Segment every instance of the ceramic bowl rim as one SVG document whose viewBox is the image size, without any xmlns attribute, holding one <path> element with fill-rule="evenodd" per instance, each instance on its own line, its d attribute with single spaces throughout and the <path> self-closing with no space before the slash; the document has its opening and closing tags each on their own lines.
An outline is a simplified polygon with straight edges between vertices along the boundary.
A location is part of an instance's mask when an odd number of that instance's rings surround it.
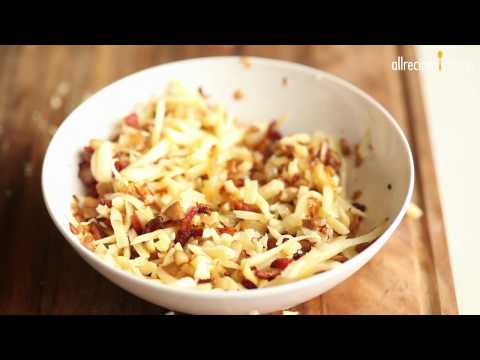
<svg viewBox="0 0 480 360">
<path fill-rule="evenodd" d="M 224 62 L 240 61 L 243 56 L 214 56 L 210 57 L 200 57 L 166 63 L 144 69 L 117 80 L 98 91 L 74 109 L 61 124 L 49 144 L 43 161 L 41 181 L 43 198 L 50 216 L 57 227 L 69 243 L 84 259 L 90 260 L 101 268 L 104 272 L 113 274 L 125 281 L 133 283 L 137 286 L 150 288 L 173 294 L 194 297 L 198 299 L 236 299 L 267 296 L 295 291 L 324 282 L 347 273 L 353 273 L 371 259 L 383 246 L 397 228 L 405 214 L 413 193 L 414 181 L 414 165 L 410 146 L 403 132 L 391 114 L 378 102 L 365 92 L 349 82 L 327 72 L 304 65 L 287 61 L 260 57 L 248 57 L 253 66 L 257 64 L 283 68 L 293 72 L 301 72 L 326 79 L 341 86 L 365 99 L 369 103 L 378 109 L 391 124 L 400 138 L 408 156 L 409 176 L 409 182 L 407 191 L 404 197 L 402 207 L 389 226 L 374 243 L 356 256 L 337 267 L 325 272 L 313 275 L 309 277 L 289 283 L 265 288 L 234 291 L 201 291 L 197 289 L 190 289 L 180 288 L 141 278 L 107 264 L 95 254 L 80 244 L 78 238 L 62 225 L 58 217 L 63 215 L 54 213 L 50 204 L 54 201 L 47 192 L 46 175 L 49 171 L 54 171 L 50 161 L 52 150 L 72 117 L 83 110 L 83 108 L 92 98 L 124 83 L 128 83 L 131 78 L 157 71 L 168 66 L 201 62 L 217 61 Z"/>
</svg>

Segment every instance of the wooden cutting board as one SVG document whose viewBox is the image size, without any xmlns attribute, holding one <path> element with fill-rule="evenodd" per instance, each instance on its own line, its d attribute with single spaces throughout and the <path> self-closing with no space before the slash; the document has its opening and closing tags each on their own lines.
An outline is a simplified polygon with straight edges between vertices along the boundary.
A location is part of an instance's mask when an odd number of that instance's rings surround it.
<svg viewBox="0 0 480 360">
<path fill-rule="evenodd" d="M 41 165 L 47 145 L 56 128 L 66 116 L 85 97 L 117 79 L 146 67 L 185 58 L 216 55 L 247 55 L 277 58 L 306 64 L 335 74 L 353 83 L 381 102 L 395 117 L 406 134 L 413 149 L 417 173 L 414 200 L 426 213 L 420 220 L 405 219 L 386 246 L 364 267 L 345 282 L 323 295 L 294 309 L 304 314 L 457 314 L 457 307 L 427 124 L 424 112 L 419 74 L 415 72 L 392 72 L 392 61 L 401 55 L 406 59 L 415 59 L 414 47 L 384 46 L 137 46 L 42 46 L 4 47 L 0 49 L 0 227 L 2 231 L 2 260 L 0 264 L 0 314 L 162 314 L 165 310 L 139 299 L 117 287 L 90 268 L 70 247 L 54 226 L 43 204 L 40 186 Z M 61 81 L 71 89 L 63 96 L 54 96 Z"/>
</svg>

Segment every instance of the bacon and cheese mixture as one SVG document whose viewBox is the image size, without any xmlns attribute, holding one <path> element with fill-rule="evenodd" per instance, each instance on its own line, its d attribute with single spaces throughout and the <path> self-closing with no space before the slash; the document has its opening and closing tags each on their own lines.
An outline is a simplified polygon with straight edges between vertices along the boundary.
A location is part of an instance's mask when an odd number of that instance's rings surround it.
<svg viewBox="0 0 480 360">
<path fill-rule="evenodd" d="M 210 104 L 202 91 L 191 93 L 177 82 L 171 82 L 163 94 L 136 106 L 133 112 L 122 119 L 110 140 L 93 139 L 82 151 L 78 174 L 86 189 L 86 196 L 74 196 L 70 228 L 83 244 L 109 264 L 138 276 L 174 286 L 210 290 L 236 290 L 260 288 L 291 282 L 335 267 L 363 250 L 383 232 L 384 225 L 378 226 L 368 233 L 360 236 L 357 231 L 366 211 L 365 205 L 348 201 L 346 194 L 346 162 L 352 151 L 346 140 L 334 138 L 320 132 L 282 136 L 279 130 L 282 120 L 268 123 L 240 124 L 222 106 Z"/>
</svg>

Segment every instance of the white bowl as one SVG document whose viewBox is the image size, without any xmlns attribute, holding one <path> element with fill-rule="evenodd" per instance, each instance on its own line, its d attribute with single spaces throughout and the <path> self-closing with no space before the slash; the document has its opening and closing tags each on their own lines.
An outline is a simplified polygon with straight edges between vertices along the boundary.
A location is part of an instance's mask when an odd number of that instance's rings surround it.
<svg viewBox="0 0 480 360">
<path fill-rule="evenodd" d="M 411 152 L 406 138 L 390 114 L 372 98 L 349 83 L 319 70 L 288 62 L 251 57 L 252 67 L 246 68 L 237 57 L 214 57 L 181 61 L 158 66 L 133 74 L 108 86 L 91 97 L 72 112 L 58 129 L 49 146 L 44 160 L 42 178 L 43 195 L 50 215 L 65 238 L 83 259 L 112 282 L 143 299 L 175 311 L 194 314 L 247 314 L 253 311 L 266 313 L 288 308 L 307 301 L 325 292 L 349 277 L 372 258 L 382 247 L 396 229 L 405 213 L 412 194 L 414 170 Z M 168 82 L 173 79 L 182 81 L 186 85 L 195 89 L 199 86 L 216 101 L 225 105 L 243 121 L 268 121 L 286 113 L 289 117 L 283 133 L 323 131 L 345 137 L 352 143 L 357 143 L 367 130 L 371 130 L 374 152 L 361 168 L 350 175 L 350 191 L 363 189 L 362 203 L 367 204 L 369 219 L 365 227 L 373 226 L 386 217 L 390 218 L 389 226 L 382 236 L 363 252 L 334 269 L 293 283 L 270 288 L 229 292 L 208 292 L 175 288 L 136 277 L 106 264 L 94 254 L 86 249 L 70 231 L 67 216 L 69 212 L 72 194 L 82 193 L 82 186 L 77 176 L 79 150 L 92 138 L 105 138 L 110 135 L 114 122 L 129 112 L 137 102 L 148 99 L 153 93 L 163 90 Z M 241 101 L 234 101 L 232 95 L 236 89 L 241 89 L 245 95 Z M 387 184 L 392 184 L 392 190 L 387 189 Z M 282 84 L 285 77 L 288 84 Z"/>
</svg>

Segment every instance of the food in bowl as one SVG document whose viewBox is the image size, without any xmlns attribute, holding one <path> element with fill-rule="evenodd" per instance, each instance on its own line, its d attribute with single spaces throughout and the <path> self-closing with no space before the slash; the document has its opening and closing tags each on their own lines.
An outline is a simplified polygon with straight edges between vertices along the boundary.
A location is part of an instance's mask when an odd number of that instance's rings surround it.
<svg viewBox="0 0 480 360">
<path fill-rule="evenodd" d="M 238 290 L 268 287 L 298 280 L 333 268 L 350 259 L 379 237 L 386 228 L 386 221 L 364 234 L 359 235 L 359 225 L 366 216 L 366 206 L 347 198 L 347 162 L 351 159 L 359 167 L 368 149 L 367 141 L 357 145 L 354 152 L 345 139 L 338 139 L 321 132 L 281 135 L 280 127 L 284 119 L 246 125 L 240 123 L 220 105 L 210 103 L 202 91 L 192 93 L 177 82 L 171 82 L 164 93 L 137 107 L 120 121 L 111 140 L 92 139 L 82 151 L 78 174 L 86 189 L 86 196 L 74 195 L 70 228 L 82 244 L 109 264 L 138 276 L 174 286 L 211 290 Z"/>
</svg>

